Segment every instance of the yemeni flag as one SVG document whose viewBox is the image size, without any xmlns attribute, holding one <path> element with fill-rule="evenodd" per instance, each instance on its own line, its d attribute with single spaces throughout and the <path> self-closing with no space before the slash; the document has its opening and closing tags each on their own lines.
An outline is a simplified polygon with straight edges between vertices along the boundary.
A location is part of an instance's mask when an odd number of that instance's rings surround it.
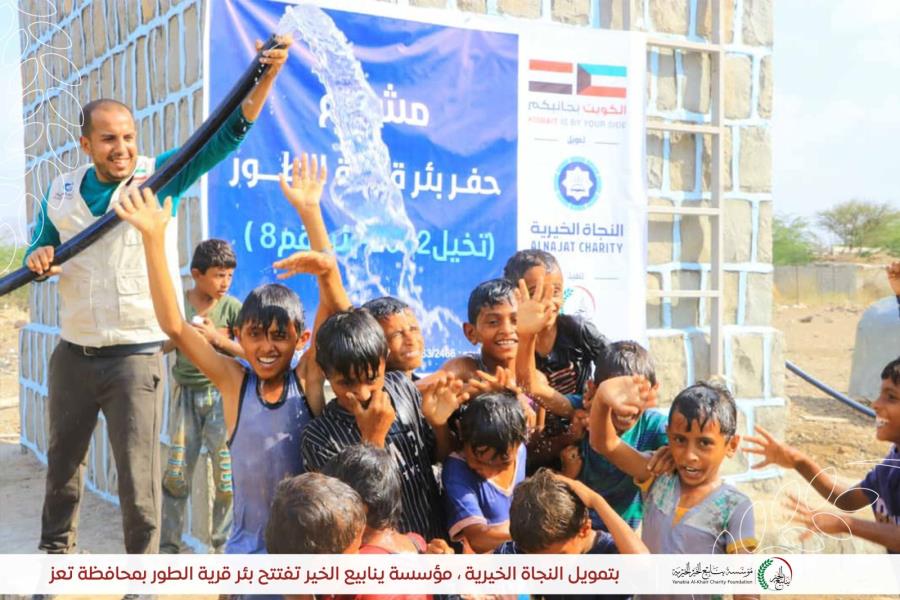
<svg viewBox="0 0 900 600">
<path fill-rule="evenodd" d="M 573 91 L 574 78 L 574 64 L 570 63 L 535 59 L 530 59 L 529 64 L 529 84 L 528 88 L 530 92 L 536 92 L 571 95 Z"/>
</svg>

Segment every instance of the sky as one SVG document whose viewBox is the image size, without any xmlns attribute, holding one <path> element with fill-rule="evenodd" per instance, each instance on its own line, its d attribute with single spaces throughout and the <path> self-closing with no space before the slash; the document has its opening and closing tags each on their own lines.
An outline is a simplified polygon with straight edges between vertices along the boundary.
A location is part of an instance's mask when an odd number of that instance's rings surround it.
<svg viewBox="0 0 900 600">
<path fill-rule="evenodd" d="M 898 172 L 896 144 L 900 134 L 900 0 L 775 0 L 775 94 L 772 127 L 773 151 L 773 188 L 776 214 L 814 217 L 815 213 L 852 198 L 890 203 L 900 209 L 900 183 L 891 176 Z M 0 111 L 0 243 L 24 242 L 24 196 L 21 116 L 20 81 L 15 0 L 0 0 L 0 88 L 3 100 Z"/>
</svg>

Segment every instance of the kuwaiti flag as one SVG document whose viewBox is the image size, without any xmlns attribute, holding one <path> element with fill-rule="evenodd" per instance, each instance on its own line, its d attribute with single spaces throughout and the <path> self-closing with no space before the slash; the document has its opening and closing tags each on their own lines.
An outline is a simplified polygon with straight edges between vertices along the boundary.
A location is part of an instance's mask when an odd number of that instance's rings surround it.
<svg viewBox="0 0 900 600">
<path fill-rule="evenodd" d="M 578 63 L 577 68 L 577 95 L 620 98 L 626 98 L 627 67 L 623 66 L 591 64 Z"/>
<path fill-rule="evenodd" d="M 569 62 L 563 62 L 535 59 L 530 59 L 529 64 L 529 91 L 537 92 L 572 95 L 575 81 L 574 64 Z"/>
</svg>

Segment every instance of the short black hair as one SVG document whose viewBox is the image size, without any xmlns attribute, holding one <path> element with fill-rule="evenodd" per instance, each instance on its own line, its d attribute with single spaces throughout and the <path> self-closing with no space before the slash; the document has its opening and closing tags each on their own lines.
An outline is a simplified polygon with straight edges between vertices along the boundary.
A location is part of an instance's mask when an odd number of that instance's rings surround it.
<svg viewBox="0 0 900 600">
<path fill-rule="evenodd" d="M 675 398 L 671 406 L 668 422 L 671 426 L 673 414 L 679 413 L 687 420 L 689 432 L 694 420 L 698 423 L 701 429 L 710 421 L 719 424 L 720 432 L 728 439 L 735 435 L 737 423 L 736 404 L 730 391 L 722 385 L 708 382 L 699 382 L 682 390 Z"/>
<path fill-rule="evenodd" d="M 340 480 L 317 473 L 309 472 L 281 481 L 277 486 L 265 532 L 266 549 L 269 554 L 339 554 L 349 547 L 365 526 L 365 511 L 361 498 L 355 490 Z"/>
<path fill-rule="evenodd" d="M 514 304 L 514 294 L 515 286 L 505 279 L 498 278 L 486 281 L 479 284 L 474 288 L 469 297 L 467 314 L 469 323 L 474 325 L 482 309 L 486 307 L 492 307 L 504 303 Z"/>
<path fill-rule="evenodd" d="M 244 301 L 235 323 L 237 329 L 242 328 L 244 324 L 255 323 L 267 330 L 274 321 L 280 330 L 286 330 L 289 324 L 293 323 L 298 335 L 303 333 L 305 326 L 304 310 L 299 297 L 294 291 L 281 284 L 266 284 L 257 287 L 248 294 Z"/>
<path fill-rule="evenodd" d="M 505 454 L 513 444 L 526 442 L 527 428 L 524 410 L 514 394 L 507 392 L 493 392 L 481 395 L 471 400 L 464 406 L 460 419 L 460 441 L 474 449 L 486 447 L 492 449 L 498 454 Z"/>
<path fill-rule="evenodd" d="M 119 101 L 107 98 L 103 98 L 86 103 L 82 108 L 81 113 L 81 135 L 85 137 L 89 137 L 92 130 L 92 115 L 95 110 L 109 106 L 117 107 L 123 109 L 129 113 L 134 120 L 134 116 L 130 107 Z"/>
<path fill-rule="evenodd" d="M 526 553 L 540 552 L 551 545 L 567 541 L 575 537 L 584 526 L 589 517 L 586 506 L 565 483 L 554 478 L 548 470 L 542 468 L 536 474 L 517 485 L 514 491 L 509 511 L 510 521 L 510 535 L 517 546 Z"/>
<path fill-rule="evenodd" d="M 322 474 L 337 478 L 352 487 L 360 496 L 366 507 L 366 525 L 373 530 L 397 529 L 402 512 L 402 490 L 400 477 L 397 468 L 387 450 L 366 444 L 357 444 L 346 448 L 324 465 L 320 471 Z"/>
<path fill-rule="evenodd" d="M 545 251 L 537 249 L 525 249 L 517 252 L 509 258 L 504 267 L 503 274 L 504 278 L 515 284 L 524 277 L 525 273 L 530 269 L 537 266 L 542 266 L 548 273 L 560 270 L 557 259 L 551 254 Z"/>
<path fill-rule="evenodd" d="M 202 274 L 205 274 L 208 269 L 212 267 L 216 267 L 228 269 L 235 269 L 237 265 L 236 257 L 233 249 L 227 241 L 213 238 L 202 241 L 196 247 L 194 251 L 190 266 L 191 270 L 196 269 Z"/>
<path fill-rule="evenodd" d="M 882 381 L 890 379 L 894 385 L 900 385 L 900 356 L 886 365 L 882 371 L 881 376 Z"/>
<path fill-rule="evenodd" d="M 316 361 L 325 374 L 338 373 L 349 380 L 365 377 L 372 378 L 376 377 L 382 362 L 386 360 L 388 353 L 388 345 L 382 328 L 369 311 L 359 308 L 355 308 L 333 314 L 322 324 L 316 335 Z"/>
<path fill-rule="evenodd" d="M 613 343 L 608 345 L 603 355 L 596 364 L 594 376 L 594 382 L 598 384 L 608 379 L 619 376 L 638 375 L 645 377 L 652 385 L 656 385 L 657 381 L 653 360 L 648 351 L 638 343 L 634 341 L 627 340 Z"/>
<path fill-rule="evenodd" d="M 373 316 L 379 322 L 388 318 L 393 315 L 400 314 L 411 308 L 407 303 L 392 296 L 384 296 L 369 301 L 362 305 L 362 308 L 369 311 Z"/>
</svg>

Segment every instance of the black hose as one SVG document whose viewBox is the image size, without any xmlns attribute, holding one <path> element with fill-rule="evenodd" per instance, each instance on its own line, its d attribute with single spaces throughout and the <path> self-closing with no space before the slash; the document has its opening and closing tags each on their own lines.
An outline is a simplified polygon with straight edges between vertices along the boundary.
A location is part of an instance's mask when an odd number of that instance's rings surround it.
<svg viewBox="0 0 900 600">
<path fill-rule="evenodd" d="M 786 367 L 792 372 L 823 392 L 840 401 L 854 409 L 870 417 L 875 417 L 875 412 L 870 408 L 865 406 L 812 377 L 803 371 L 798 367 L 789 361 L 786 361 Z"/>
<path fill-rule="evenodd" d="M 190 160 L 210 139 L 250 92 L 269 65 L 260 64 L 259 59 L 264 51 L 281 46 L 272 35 L 265 43 L 251 64 L 232 88 L 211 114 L 171 158 L 140 185 L 139 189 L 149 188 L 156 193 L 174 178 L 187 164 Z M 88 227 L 68 241 L 57 247 L 54 253 L 53 265 L 61 265 L 86 248 L 121 222 L 114 211 L 109 211 Z M 24 267 L 0 279 L 0 297 L 36 279 L 38 275 L 26 267 Z"/>
</svg>

